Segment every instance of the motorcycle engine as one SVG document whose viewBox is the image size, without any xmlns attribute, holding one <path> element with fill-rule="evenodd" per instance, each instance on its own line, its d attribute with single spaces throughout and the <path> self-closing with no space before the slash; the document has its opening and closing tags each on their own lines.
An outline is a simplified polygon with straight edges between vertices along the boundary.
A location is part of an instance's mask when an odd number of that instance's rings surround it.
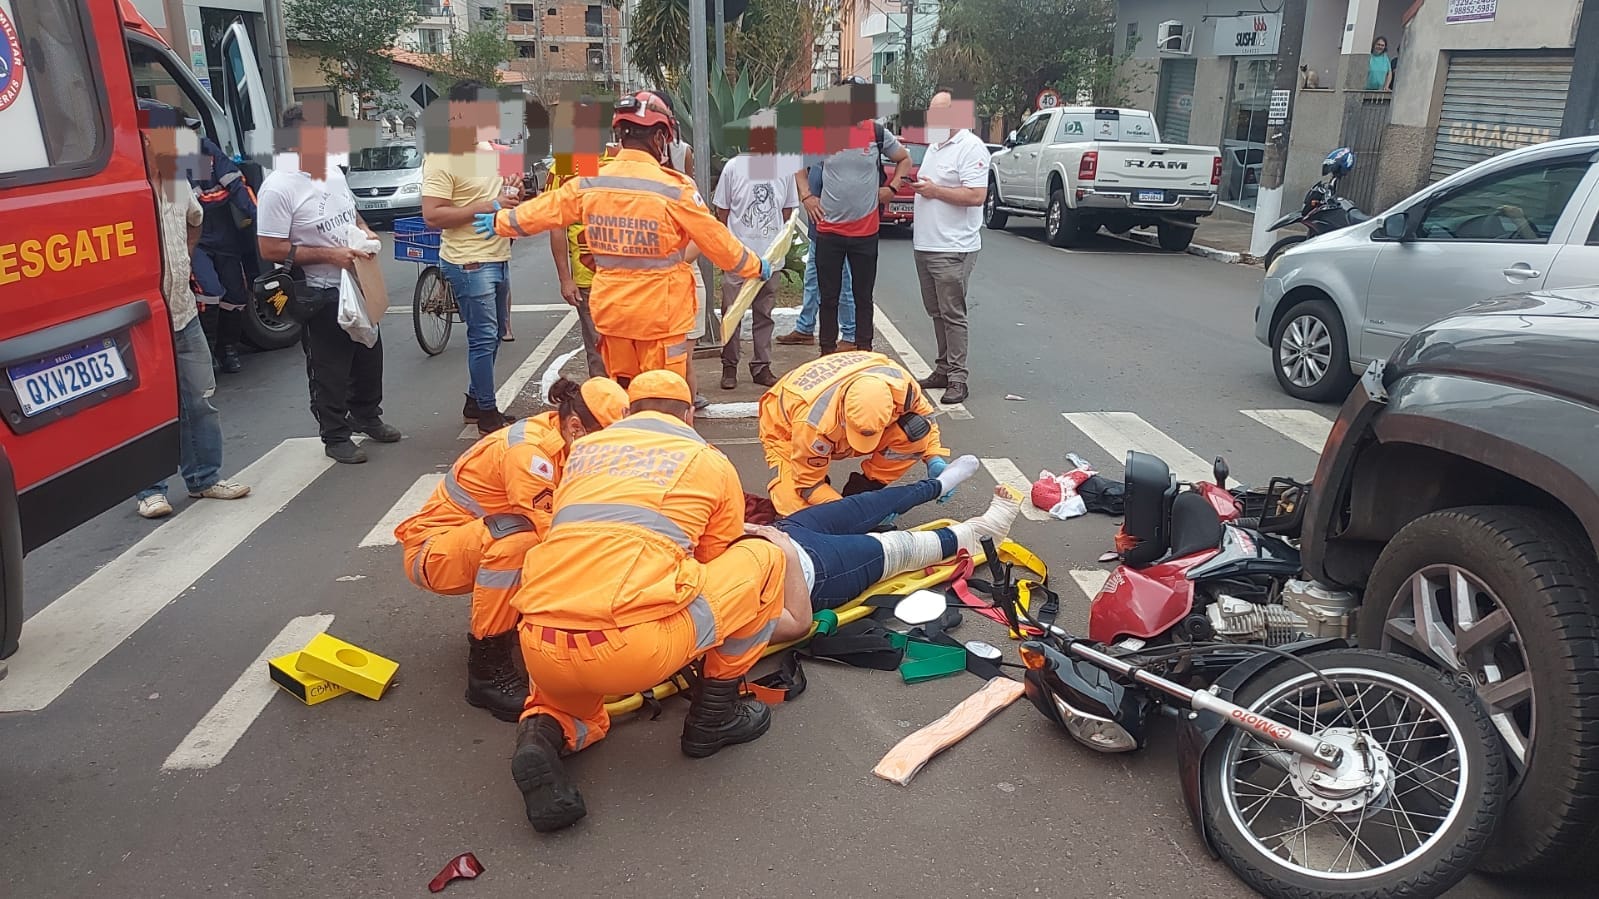
<svg viewBox="0 0 1599 899">
<path fill-rule="evenodd" d="M 1269 646 L 1277 646 L 1307 638 L 1310 627 L 1306 619 L 1292 610 L 1276 604 L 1258 604 L 1222 592 L 1206 610 L 1206 617 L 1216 637 L 1230 642 L 1243 643 L 1260 643 Z"/>
</svg>

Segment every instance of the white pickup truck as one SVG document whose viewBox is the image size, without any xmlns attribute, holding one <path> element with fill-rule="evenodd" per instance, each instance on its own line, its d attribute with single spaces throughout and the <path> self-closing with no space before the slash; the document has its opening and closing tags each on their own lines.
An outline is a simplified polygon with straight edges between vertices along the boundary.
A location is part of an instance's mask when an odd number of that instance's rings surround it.
<svg viewBox="0 0 1599 899">
<path fill-rule="evenodd" d="M 1079 245 L 1104 226 L 1118 235 L 1140 225 L 1155 225 L 1161 248 L 1181 252 L 1190 244 L 1198 219 L 1215 211 L 1223 157 L 1216 147 L 1162 144 L 1150 113 L 1141 110 L 1085 107 L 1065 107 L 1041 111 L 1028 118 L 993 157 L 984 217 L 987 227 L 1002 230 L 1010 216 L 1044 217 L 1049 243 L 1060 248 Z"/>
</svg>

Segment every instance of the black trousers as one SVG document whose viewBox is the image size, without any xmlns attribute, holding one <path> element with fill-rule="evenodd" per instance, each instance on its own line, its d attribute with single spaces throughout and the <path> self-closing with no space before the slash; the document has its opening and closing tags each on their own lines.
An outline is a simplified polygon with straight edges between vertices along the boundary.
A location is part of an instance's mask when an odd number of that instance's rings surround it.
<svg viewBox="0 0 1599 899">
<path fill-rule="evenodd" d="M 818 336 L 821 353 L 835 352 L 838 339 L 838 310 L 842 289 L 843 269 L 847 259 L 850 271 L 855 310 L 856 332 L 855 346 L 860 350 L 873 349 L 873 292 L 878 263 L 879 238 L 877 234 L 864 237 L 850 237 L 818 232 L 813 249 L 816 255 L 819 308 Z"/>
<path fill-rule="evenodd" d="M 224 309 L 219 305 L 207 305 L 201 315 L 202 327 L 208 338 L 214 356 L 225 347 L 237 348 L 242 339 L 245 313 L 252 298 L 242 257 L 203 250 L 210 257 L 224 291 L 224 300 L 230 305 L 241 307 L 236 309 Z"/>
<path fill-rule="evenodd" d="M 326 300 L 321 309 L 306 323 L 302 333 L 302 347 L 306 356 L 311 411 L 318 423 L 321 438 L 325 444 L 348 441 L 352 435 L 351 421 L 364 424 L 377 421 L 381 414 L 383 359 L 381 336 L 373 347 L 368 348 L 352 339 L 337 322 L 338 290 L 322 290 Z"/>
</svg>

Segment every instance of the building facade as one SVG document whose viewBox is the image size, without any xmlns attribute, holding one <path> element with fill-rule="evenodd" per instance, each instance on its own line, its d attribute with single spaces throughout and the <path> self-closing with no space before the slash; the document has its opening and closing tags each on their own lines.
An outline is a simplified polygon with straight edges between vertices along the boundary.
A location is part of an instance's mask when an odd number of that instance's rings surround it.
<svg viewBox="0 0 1599 899">
<path fill-rule="evenodd" d="M 637 76 L 627 77 L 626 23 L 632 4 L 624 4 L 622 9 L 589 0 L 533 0 L 533 2 L 506 2 L 507 33 L 516 50 L 510 69 L 525 75 L 533 95 L 554 101 L 565 88 L 597 88 L 615 92 L 636 84 Z"/>
<path fill-rule="evenodd" d="M 248 33 L 273 104 L 277 107 L 287 105 L 287 98 L 276 96 L 278 90 L 271 75 L 270 46 L 266 24 L 264 0 L 133 0 L 133 5 L 150 24 L 166 37 L 169 44 L 178 55 L 188 60 L 195 74 L 219 103 L 223 102 L 224 79 L 220 46 L 223 35 L 235 20 L 242 21 Z"/>
<path fill-rule="evenodd" d="M 1318 178 L 1321 160 L 1333 147 L 1350 146 L 1357 152 L 1357 169 L 1339 189 L 1367 211 L 1379 211 L 1429 183 L 1500 152 L 1558 137 L 1567 108 L 1581 0 L 1308 0 L 1288 157 L 1285 202 L 1294 202 Z M 1218 147 L 1223 153 L 1223 202 L 1252 210 L 1265 148 L 1272 131 L 1269 114 L 1283 24 L 1280 12 L 1239 14 L 1237 0 L 1119 0 L 1116 36 L 1121 48 L 1131 47 L 1132 62 L 1123 71 L 1133 103 L 1153 111 L 1165 140 Z M 1372 47 L 1379 36 L 1386 41 L 1393 82 L 1373 85 Z"/>
</svg>

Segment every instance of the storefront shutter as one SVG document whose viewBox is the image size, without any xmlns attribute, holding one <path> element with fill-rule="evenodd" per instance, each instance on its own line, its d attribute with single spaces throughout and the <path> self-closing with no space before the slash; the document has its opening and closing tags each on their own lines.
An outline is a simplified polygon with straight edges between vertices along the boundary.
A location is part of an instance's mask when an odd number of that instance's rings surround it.
<svg viewBox="0 0 1599 899">
<path fill-rule="evenodd" d="M 1559 136 L 1572 72 L 1571 56 L 1473 56 L 1457 54 L 1450 59 L 1429 180 L 1435 181 L 1508 150 L 1552 140 Z"/>
<path fill-rule="evenodd" d="M 1161 139 L 1165 142 L 1180 144 L 1188 143 L 1194 90 L 1196 81 L 1196 60 L 1188 59 L 1163 59 L 1161 68 L 1162 94 L 1160 101 L 1161 118 L 1159 122 Z"/>
</svg>

